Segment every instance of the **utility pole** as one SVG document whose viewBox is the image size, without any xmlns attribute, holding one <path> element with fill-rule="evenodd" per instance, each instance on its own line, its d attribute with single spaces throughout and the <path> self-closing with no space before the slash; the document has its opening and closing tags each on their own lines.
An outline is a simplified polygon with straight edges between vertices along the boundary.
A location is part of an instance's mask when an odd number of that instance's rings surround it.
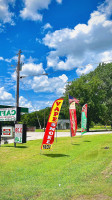
<svg viewBox="0 0 112 200">
<path fill-rule="evenodd" d="M 18 55 L 18 60 L 16 72 L 17 72 L 17 88 L 16 101 L 16 107 L 19 107 L 19 80 L 20 76 L 19 78 L 20 74 L 19 76 L 20 66 L 20 60 L 22 51 L 20 49 L 17 55 Z"/>
<path fill-rule="evenodd" d="M 16 96 L 16 122 L 15 123 L 19 122 L 17 121 L 18 117 L 18 113 L 19 101 L 19 86 L 20 72 L 19 74 L 20 68 L 20 60 L 22 51 L 20 49 L 17 55 L 18 55 L 18 61 L 16 71 L 17 79 L 17 83 Z M 14 141 L 14 147 L 16 147 L 16 143 Z"/>
</svg>

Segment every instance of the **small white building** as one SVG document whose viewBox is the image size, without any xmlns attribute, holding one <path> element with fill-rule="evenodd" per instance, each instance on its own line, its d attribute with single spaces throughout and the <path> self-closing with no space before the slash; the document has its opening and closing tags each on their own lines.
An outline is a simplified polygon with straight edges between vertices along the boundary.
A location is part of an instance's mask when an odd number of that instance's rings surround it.
<svg viewBox="0 0 112 200">
<path fill-rule="evenodd" d="M 70 120 L 66 119 L 59 119 L 57 125 L 57 129 L 59 130 L 63 130 L 70 129 Z"/>
</svg>

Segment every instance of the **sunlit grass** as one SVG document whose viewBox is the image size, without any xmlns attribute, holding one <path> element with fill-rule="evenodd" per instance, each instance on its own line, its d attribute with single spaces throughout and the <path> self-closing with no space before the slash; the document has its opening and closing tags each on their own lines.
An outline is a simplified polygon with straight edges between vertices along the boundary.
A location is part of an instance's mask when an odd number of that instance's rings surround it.
<svg viewBox="0 0 112 200">
<path fill-rule="evenodd" d="M 13 144 L 2 145 L 0 149 L 0 199 L 3 200 L 41 200 L 46 199 L 53 200 L 57 199 L 61 200 L 78 199 L 83 196 L 85 199 L 89 199 L 94 198 L 95 195 L 100 195 L 110 197 L 112 198 L 112 144 L 112 134 L 104 135 L 97 135 L 77 137 L 72 138 L 68 137 L 64 138 L 58 138 L 57 144 L 55 140 L 53 145 L 53 149 L 50 151 L 40 151 L 42 140 L 29 141 L 25 144 L 17 144 L 16 148 L 13 147 Z"/>
</svg>

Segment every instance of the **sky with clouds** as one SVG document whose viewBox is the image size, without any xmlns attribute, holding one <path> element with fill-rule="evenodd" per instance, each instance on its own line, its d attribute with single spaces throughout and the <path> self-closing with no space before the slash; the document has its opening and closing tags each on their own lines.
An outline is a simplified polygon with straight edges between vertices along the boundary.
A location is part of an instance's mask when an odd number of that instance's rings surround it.
<svg viewBox="0 0 112 200">
<path fill-rule="evenodd" d="M 16 69 L 18 57 L 17 52 L 22 49 L 21 60 L 23 64 L 20 76 L 27 76 L 24 78 L 20 79 L 20 97 L 19 102 L 21 107 L 28 107 L 30 112 L 37 110 L 39 110 L 52 105 L 53 101 L 62 96 L 65 90 L 66 84 L 71 81 L 81 76 L 81 74 L 86 74 L 95 69 L 98 65 L 98 63 L 105 62 L 112 62 L 112 0 L 84 0 L 86 1 L 80 0 L 76 1 L 72 0 L 16 0 L 0 0 L 0 105 L 15 105 L 16 87 Z M 46 73 L 49 75 L 40 75 Z"/>
</svg>

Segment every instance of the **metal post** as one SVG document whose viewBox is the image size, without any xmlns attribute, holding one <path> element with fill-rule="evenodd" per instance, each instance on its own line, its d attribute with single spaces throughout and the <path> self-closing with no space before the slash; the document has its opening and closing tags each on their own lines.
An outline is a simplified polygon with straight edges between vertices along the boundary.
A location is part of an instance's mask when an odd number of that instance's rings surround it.
<svg viewBox="0 0 112 200">
<path fill-rule="evenodd" d="M 20 60 L 22 51 L 20 49 L 17 55 L 18 55 L 18 61 L 16 70 L 17 78 L 17 84 L 16 97 L 16 124 L 17 122 L 18 111 L 19 103 L 19 82 L 20 74 L 19 76 L 20 66 Z M 14 147 L 16 147 L 16 143 L 14 141 Z"/>
<path fill-rule="evenodd" d="M 71 122 L 70 125 L 70 136 L 72 139 L 71 127 Z M 69 96 L 69 92 L 68 94 L 68 103 L 70 109 Z M 70 110 L 69 111 L 69 119 L 70 117 Z"/>
<path fill-rule="evenodd" d="M 0 148 L 1 146 L 1 130 L 0 132 Z"/>
<path fill-rule="evenodd" d="M 2 132 L 1 127 L 1 122 L 0 125 L 0 148 L 1 146 L 1 136 Z"/>
<path fill-rule="evenodd" d="M 45 109 L 44 111 L 44 133 L 45 131 Z"/>
<path fill-rule="evenodd" d="M 57 141 L 57 126 L 56 128 L 56 143 Z"/>
</svg>

